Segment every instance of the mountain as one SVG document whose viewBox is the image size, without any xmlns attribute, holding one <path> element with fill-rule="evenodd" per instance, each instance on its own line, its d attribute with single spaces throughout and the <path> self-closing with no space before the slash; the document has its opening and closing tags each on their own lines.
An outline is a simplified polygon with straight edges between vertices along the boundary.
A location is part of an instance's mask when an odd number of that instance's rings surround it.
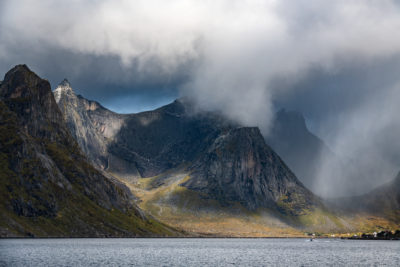
<svg viewBox="0 0 400 267">
<path fill-rule="evenodd" d="M 258 128 L 252 127 L 241 127 L 232 129 L 218 136 L 210 147 L 195 162 L 189 169 L 192 178 L 183 184 L 187 188 L 214 196 L 224 201 L 237 201 L 250 210 L 255 210 L 261 207 L 266 207 L 286 213 L 296 214 L 308 208 L 312 208 L 318 201 L 316 197 L 302 185 L 281 159 L 271 148 L 267 146 Z M 291 207 L 282 205 L 283 201 Z"/>
<path fill-rule="evenodd" d="M 113 129 L 118 129 L 121 125 L 121 120 L 119 115 L 105 109 L 98 103 L 94 101 L 89 101 L 79 96 L 75 95 L 68 80 L 64 79 L 58 86 L 54 93 L 55 99 L 62 113 L 67 126 L 75 140 L 76 140 L 82 150 L 94 164 L 102 169 L 108 168 L 107 147 L 108 139 L 113 137 L 114 132 Z M 91 115 L 94 114 L 89 111 L 95 111 L 95 118 Z"/>
<path fill-rule="evenodd" d="M 265 138 L 267 143 L 278 153 L 300 180 L 304 183 L 306 187 L 310 189 L 314 192 L 318 192 L 317 184 L 318 174 L 321 162 L 321 158 L 328 159 L 332 162 L 333 161 L 338 162 L 334 154 L 325 144 L 322 140 L 309 131 L 306 125 L 305 120 L 302 114 L 298 112 L 281 109 L 276 114 L 269 133 Z"/>
<path fill-rule="evenodd" d="M 190 104 L 183 100 L 179 100 L 153 111 L 124 115 L 119 115 L 107 110 L 98 104 L 94 105 L 88 105 L 91 101 L 86 100 L 80 96 L 75 96 L 69 87 L 65 87 L 62 83 L 54 92 L 57 101 L 63 111 L 71 130 L 75 135 L 79 143 L 95 161 L 105 154 L 87 148 L 98 146 L 108 148 L 109 157 L 118 159 L 125 162 L 133 167 L 133 174 L 141 178 L 157 176 L 169 170 L 185 165 L 185 169 L 191 173 L 191 179 L 183 184 L 187 188 L 198 191 L 222 200 L 236 200 L 241 201 L 250 209 L 269 206 L 288 193 L 292 187 L 298 189 L 299 194 L 312 196 L 311 192 L 306 190 L 275 152 L 267 146 L 258 128 L 244 127 L 239 126 L 212 113 L 194 114 L 190 108 Z M 110 130 L 110 125 L 120 124 L 119 131 L 107 136 L 103 133 Z M 106 170 L 114 170 L 118 167 L 113 165 L 113 161 L 109 161 Z M 88 138 L 88 136 L 100 136 L 104 138 Z M 96 128 L 92 125 L 102 125 Z M 98 140 L 103 140 L 100 146 Z"/>
<path fill-rule="evenodd" d="M 367 209 L 377 213 L 396 213 L 396 214 L 400 220 L 400 171 L 394 179 L 388 183 L 379 187 L 378 188 L 363 196 L 362 197 L 364 205 Z"/>
<path fill-rule="evenodd" d="M 265 229 L 269 227 L 290 229 L 298 234 L 294 227 L 306 228 L 317 227 L 328 229 L 335 229 L 342 226 L 336 217 L 325 209 L 319 198 L 306 188 L 278 155 L 266 143 L 258 128 L 241 126 L 215 113 L 207 112 L 195 112 L 189 99 L 180 99 L 154 110 L 135 114 L 116 114 L 97 103 L 76 95 L 64 82 L 55 89 L 54 94 L 69 128 L 88 157 L 106 171 L 119 179 L 129 187 L 139 199 L 140 207 L 162 221 L 189 231 L 238 236 L 253 228 L 246 228 L 249 218 L 256 216 L 260 221 L 253 227 Z M 239 230 L 226 232 L 231 228 L 215 223 L 221 220 L 234 221 Z M 256 236 L 260 234 L 265 236 L 265 232 L 257 232 Z M 100 147 L 103 149 L 89 149 L 92 147 Z"/>
<path fill-rule="evenodd" d="M 0 86 L 0 208 L 2 215 L 0 219 L 0 236 L 37 236 L 42 237 L 57 236 L 61 237 L 152 236 L 177 235 L 179 233 L 147 216 L 134 204 L 133 196 L 128 188 L 112 177 L 94 168 L 83 154 L 75 140 L 71 135 L 51 91 L 49 82 L 40 78 L 25 65 L 17 65 L 6 74 Z"/>
<path fill-rule="evenodd" d="M 335 199 L 330 199 L 327 204 L 338 210 L 347 213 L 352 213 L 361 212 L 372 215 L 384 217 L 389 219 L 393 222 L 398 223 L 400 220 L 400 171 L 394 179 L 388 183 L 378 187 L 368 193 L 359 196 Z"/>
<path fill-rule="evenodd" d="M 218 135 L 220 119 L 216 118 L 207 120 L 200 117 L 192 119 L 190 112 L 182 102 L 178 101 L 153 111 L 136 114 L 117 114 L 103 107 L 96 102 L 87 100 L 73 92 L 68 83 L 62 82 L 54 91 L 54 95 L 70 130 L 82 149 L 97 166 L 127 180 L 133 181 L 137 178 L 154 176 L 176 167 L 187 161 L 191 161 L 207 144 L 206 139 Z"/>
<path fill-rule="evenodd" d="M 390 184 L 353 200 L 353 204 L 363 203 L 365 208 L 356 208 L 349 212 L 343 207 L 334 212 L 300 182 L 281 157 L 269 146 L 257 127 L 244 127 L 213 112 L 195 112 L 189 99 L 181 99 L 152 111 L 135 114 L 117 114 L 92 101 L 75 94 L 67 80 L 62 81 L 52 94 L 49 83 L 36 75 L 24 65 L 18 65 L 7 73 L 0 85 L 0 201 L 0 236 L 79 237 L 178 236 L 184 233 L 170 228 L 166 224 L 188 231 L 205 235 L 240 236 L 303 236 L 305 231 L 316 231 L 321 233 L 342 232 L 398 226 L 399 188 L 399 176 Z M 284 133 L 283 128 L 291 133 L 309 133 L 301 116 L 296 115 L 293 120 L 289 119 L 273 131 L 282 144 L 296 138 Z M 304 134 L 297 145 L 303 144 L 310 135 Z M 282 116 L 276 118 L 283 122 Z"/>
</svg>

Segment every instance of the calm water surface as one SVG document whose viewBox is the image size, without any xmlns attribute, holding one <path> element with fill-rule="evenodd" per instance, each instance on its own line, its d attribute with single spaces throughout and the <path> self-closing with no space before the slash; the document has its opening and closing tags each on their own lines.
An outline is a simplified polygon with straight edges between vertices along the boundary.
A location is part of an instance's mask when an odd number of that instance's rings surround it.
<svg viewBox="0 0 400 267">
<path fill-rule="evenodd" d="M 337 266 L 356 266 L 360 265 L 377 266 L 400 266 L 400 241 L 366 241 L 344 240 L 316 240 L 312 242 L 304 239 L 2 239 L 0 243 L 0 266 L 102 266 L 106 265 L 115 266 L 261 266 L 324 266 L 328 265 Z"/>
</svg>

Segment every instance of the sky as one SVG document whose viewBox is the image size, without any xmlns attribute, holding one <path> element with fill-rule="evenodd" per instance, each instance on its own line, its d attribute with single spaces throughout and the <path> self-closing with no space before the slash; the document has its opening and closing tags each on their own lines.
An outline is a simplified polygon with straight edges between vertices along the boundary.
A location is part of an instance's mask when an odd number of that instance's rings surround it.
<svg viewBox="0 0 400 267">
<path fill-rule="evenodd" d="M 181 96 L 191 97 L 199 110 L 215 110 L 246 125 L 259 127 L 267 135 L 275 111 L 282 107 L 303 113 L 311 130 L 323 139 L 333 151 L 359 173 L 356 178 L 338 174 L 335 166 L 321 159 L 320 176 L 320 195 L 329 195 L 332 180 L 337 180 L 337 176 L 346 177 L 341 183 L 343 191 L 360 181 L 359 192 L 366 191 L 393 178 L 400 169 L 400 134 L 400 104 L 400 33 L 400 2 L 395 0 L 300 0 L 296 1 L 280 0 L 251 1 L 247 0 L 168 0 L 129 1 L 125 0 L 74 0 L 66 1 L 44 0 L 2 0 L 0 4 L 0 73 L 4 73 L 16 64 L 25 63 L 40 76 L 49 80 L 53 88 L 67 77 L 75 91 L 89 99 L 96 100 L 114 111 L 126 113 L 151 109 L 170 102 Z"/>
</svg>

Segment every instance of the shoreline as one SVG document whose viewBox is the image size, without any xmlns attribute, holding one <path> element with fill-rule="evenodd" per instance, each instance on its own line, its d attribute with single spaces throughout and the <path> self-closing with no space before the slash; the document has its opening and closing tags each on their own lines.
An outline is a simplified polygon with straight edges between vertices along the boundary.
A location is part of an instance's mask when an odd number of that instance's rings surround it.
<svg viewBox="0 0 400 267">
<path fill-rule="evenodd" d="M 302 239 L 309 240 L 307 239 L 318 240 L 363 240 L 382 241 L 380 240 L 395 241 L 400 241 L 400 238 L 365 238 L 343 237 L 316 237 L 312 238 L 308 237 L 227 237 L 219 236 L 217 237 L 0 237 L 0 240 L 7 240 L 13 239 L 17 240 L 28 239 L 32 240 L 47 239 Z"/>
</svg>

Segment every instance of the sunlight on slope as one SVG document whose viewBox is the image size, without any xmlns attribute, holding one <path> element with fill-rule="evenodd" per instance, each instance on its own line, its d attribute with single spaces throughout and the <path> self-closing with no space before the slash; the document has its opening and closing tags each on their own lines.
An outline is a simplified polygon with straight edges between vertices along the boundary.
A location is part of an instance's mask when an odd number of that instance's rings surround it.
<svg viewBox="0 0 400 267">
<path fill-rule="evenodd" d="M 338 216 L 325 210 L 318 209 L 311 211 L 305 211 L 299 216 L 287 216 L 280 214 L 275 211 L 266 209 L 260 209 L 255 212 L 250 212 L 237 202 L 222 204 L 217 200 L 210 198 L 206 195 L 186 188 L 180 185 L 190 179 L 188 172 L 172 171 L 150 178 L 140 178 L 134 183 L 127 183 L 128 186 L 138 198 L 138 206 L 159 220 L 165 223 L 196 235 L 242 237 L 305 237 L 310 231 L 320 236 L 330 236 L 333 232 L 337 236 L 344 236 L 362 231 L 370 231 L 377 228 L 387 229 L 395 226 L 387 221 L 380 218 L 372 218 L 368 220 L 363 216 L 353 217 Z"/>
</svg>

